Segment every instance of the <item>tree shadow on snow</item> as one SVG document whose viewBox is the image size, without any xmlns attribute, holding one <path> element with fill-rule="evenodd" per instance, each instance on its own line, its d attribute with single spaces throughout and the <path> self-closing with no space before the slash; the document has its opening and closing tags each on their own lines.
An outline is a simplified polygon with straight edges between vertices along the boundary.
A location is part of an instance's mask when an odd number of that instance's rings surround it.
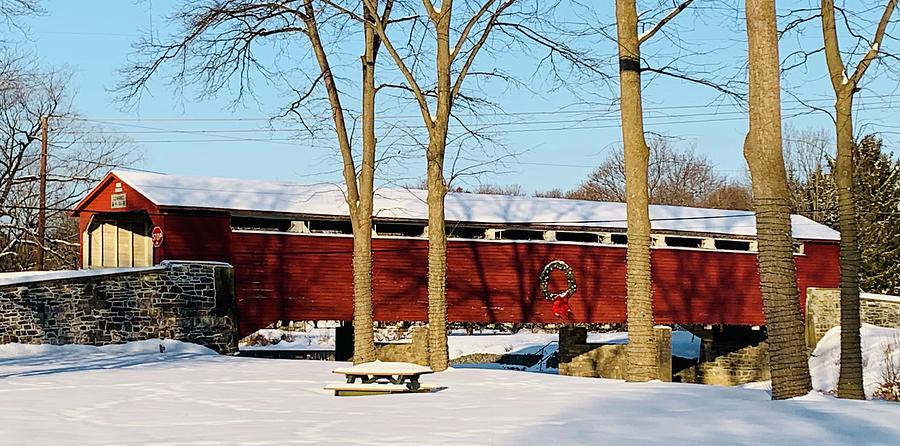
<svg viewBox="0 0 900 446">
<path fill-rule="evenodd" d="M 0 359 L 0 380 L 9 378 L 52 375 L 65 373 L 100 370 L 121 369 L 164 365 L 186 361 L 208 360 L 213 361 L 222 357 L 202 353 L 180 352 L 169 352 L 159 353 L 145 352 L 109 354 L 100 352 L 86 354 L 82 353 L 68 353 L 48 355 L 38 355 L 8 359 Z"/>
<path fill-rule="evenodd" d="M 608 386 L 593 386 L 583 391 L 592 395 L 588 401 L 573 405 L 548 418 L 546 423 L 537 422 L 515 434 L 525 441 L 547 438 L 559 443 L 588 438 L 606 439 L 614 444 L 650 444 L 662 442 L 669 444 L 744 444 L 749 445 L 772 444 L 898 444 L 898 431 L 882 421 L 896 419 L 897 407 L 891 404 L 868 401 L 845 401 L 837 399 L 772 401 L 766 391 L 687 384 L 652 383 L 638 384 L 615 383 Z"/>
</svg>

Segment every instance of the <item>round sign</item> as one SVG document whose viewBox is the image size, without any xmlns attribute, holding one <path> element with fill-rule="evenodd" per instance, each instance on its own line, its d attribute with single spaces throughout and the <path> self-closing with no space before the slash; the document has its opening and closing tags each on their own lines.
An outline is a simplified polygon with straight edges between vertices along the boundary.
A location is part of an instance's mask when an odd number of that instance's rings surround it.
<svg viewBox="0 0 900 446">
<path fill-rule="evenodd" d="M 151 237 L 154 247 L 160 247 L 162 243 L 163 239 L 163 230 L 158 226 L 154 226 L 151 233 Z"/>
</svg>

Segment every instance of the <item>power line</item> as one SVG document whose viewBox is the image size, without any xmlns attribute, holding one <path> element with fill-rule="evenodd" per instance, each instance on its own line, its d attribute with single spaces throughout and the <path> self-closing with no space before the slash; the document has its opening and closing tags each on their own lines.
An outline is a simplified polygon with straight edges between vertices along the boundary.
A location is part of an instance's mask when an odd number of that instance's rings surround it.
<svg viewBox="0 0 900 446">
<path fill-rule="evenodd" d="M 190 130 L 165 128 L 98 120 L 97 122 L 118 126 L 124 126 L 143 129 L 142 131 L 99 131 L 95 134 L 177 134 L 207 136 L 215 137 L 217 139 L 164 139 L 134 140 L 135 143 L 159 144 L 165 143 L 212 142 L 257 142 L 281 144 L 293 147 L 301 144 L 309 148 L 309 144 L 298 143 L 297 138 L 253 138 L 225 135 L 221 133 L 280 133 L 287 132 L 296 133 L 297 129 L 206 129 Z M 502 133 L 524 133 L 589 130 L 618 128 L 620 124 L 582 125 L 589 122 L 613 122 L 619 120 L 615 117 L 595 118 L 543 120 L 489 123 L 479 124 L 480 127 L 525 126 L 552 124 L 572 124 L 578 126 L 567 126 L 505 129 Z M 647 125 L 660 126 L 714 122 L 727 122 L 745 119 L 742 111 L 717 112 L 659 116 L 647 116 Z M 887 110 L 895 108 L 889 103 L 883 103 L 869 110 Z M 416 129 L 422 126 L 392 124 L 388 127 L 397 128 Z M 786 108 L 781 111 L 787 113 L 809 110 L 805 108 Z M 104 141 L 78 140 L 71 143 L 96 144 Z M 684 120 L 684 117 L 708 117 L 705 119 Z M 314 148 L 328 149 L 332 147 L 315 146 Z M 800 116 L 802 112 L 785 118 Z M 731 117 L 726 115 L 736 115 Z"/>
<path fill-rule="evenodd" d="M 253 121 L 275 121 L 270 117 L 181 117 L 123 118 L 97 118 L 71 117 L 67 119 L 96 122 L 102 121 L 111 122 L 216 122 Z M 592 109 L 573 109 L 539 110 L 485 114 L 473 113 L 453 114 L 457 117 L 467 117 L 484 118 L 489 117 L 502 118 L 513 116 L 553 115 L 568 114 L 616 114 L 620 111 L 616 108 L 604 109 L 594 108 Z M 732 108 L 739 107 L 738 105 L 707 103 L 709 104 L 694 104 L 648 107 L 643 108 L 645 112 L 650 112 L 666 110 L 703 109 L 722 107 Z M 826 97 L 821 98 L 799 99 L 784 99 L 781 104 L 793 104 L 802 106 L 807 103 L 834 102 L 834 98 Z M 421 115 L 376 115 L 376 120 L 395 119 L 419 119 Z M 857 103 L 868 99 L 889 100 L 900 100 L 900 96 L 855 96 Z M 311 115 L 306 118 L 315 119 L 331 119 L 331 115 Z"/>
<path fill-rule="evenodd" d="M 306 145 L 295 138 L 229 138 L 223 135 L 220 139 L 166 139 L 136 140 L 131 142 L 147 144 L 216 142 L 254 142 L 275 143 L 294 142 L 294 144 L 284 144 L 290 146 L 298 146 L 318 148 L 331 148 L 327 147 Z M 566 126 L 534 128 L 507 129 L 493 132 L 499 134 L 541 133 L 543 132 L 576 131 L 607 129 L 614 129 L 619 128 L 620 124 L 605 124 L 601 125 L 588 125 Z M 663 126 L 693 124 L 701 124 L 715 122 L 729 122 L 746 120 L 744 116 L 713 118 L 690 120 L 682 120 L 662 122 L 648 122 L 647 126 Z M 102 143 L 105 141 L 78 140 L 71 143 L 94 144 Z M 796 114 L 792 116 L 785 116 L 786 120 L 803 114 Z M 572 125 L 586 122 L 584 121 L 571 121 Z M 540 123 L 522 123 L 522 125 L 532 125 Z M 206 136 L 216 136 L 211 133 L 207 133 Z M 670 119 L 675 117 L 666 117 Z"/>
<path fill-rule="evenodd" d="M 94 165 L 100 167 L 107 167 L 117 169 L 123 169 L 156 174 L 166 174 L 162 172 L 132 167 L 125 167 L 120 164 L 106 162 L 102 161 L 86 159 L 68 156 L 63 157 L 50 153 L 49 157 L 57 160 L 63 163 L 70 162 L 82 163 Z M 67 147 L 50 143 L 49 146 L 62 149 L 66 149 Z"/>
<path fill-rule="evenodd" d="M 117 126 L 127 126 L 153 130 L 132 131 L 126 130 L 102 130 L 90 133 L 97 134 L 146 134 L 169 133 L 187 133 L 205 135 L 233 133 L 297 133 L 298 129 L 290 128 L 205 129 L 188 130 L 140 126 L 115 122 L 95 121 Z M 608 116 L 604 117 L 592 117 L 546 120 L 531 120 L 509 121 L 473 124 L 473 126 L 485 126 L 495 127 L 569 123 L 574 124 L 592 122 L 618 121 L 618 116 Z M 679 114 L 671 114 L 656 116 L 645 116 L 645 120 L 649 120 L 719 116 L 737 115 L 742 119 L 746 115 L 745 111 L 737 111 L 714 112 Z M 893 110 L 896 106 L 888 101 L 868 110 Z M 385 124 L 385 127 L 414 129 L 424 127 L 420 125 L 409 125 Z M 809 110 L 803 107 L 783 108 L 781 112 L 794 112 Z M 58 134 L 80 134 L 84 132 L 74 131 L 60 132 Z"/>
<path fill-rule="evenodd" d="M 186 130 L 169 129 L 147 126 L 136 124 L 130 124 L 101 121 L 95 121 L 93 122 L 103 123 L 120 126 L 125 126 L 169 133 L 192 134 L 199 134 L 204 135 L 207 133 L 198 133 L 198 131 Z M 219 136 L 225 140 L 230 140 L 240 142 L 275 142 L 275 140 L 269 139 L 248 138 L 223 136 Z M 101 134 L 103 132 L 96 132 Z M 216 142 L 215 140 L 209 142 Z M 292 146 L 292 144 L 286 144 Z"/>
</svg>

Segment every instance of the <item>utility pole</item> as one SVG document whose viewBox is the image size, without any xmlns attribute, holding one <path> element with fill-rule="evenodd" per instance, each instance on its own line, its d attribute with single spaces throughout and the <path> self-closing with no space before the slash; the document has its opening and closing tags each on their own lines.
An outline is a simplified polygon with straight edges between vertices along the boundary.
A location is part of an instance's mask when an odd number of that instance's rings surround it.
<svg viewBox="0 0 900 446">
<path fill-rule="evenodd" d="M 46 223 L 46 193 L 48 148 L 48 126 L 49 116 L 45 115 L 40 117 L 41 133 L 41 151 L 40 162 L 39 185 L 39 196 L 36 249 L 36 262 L 35 269 L 40 271 L 45 269 L 44 259 L 45 255 L 44 243 L 45 239 Z"/>
</svg>

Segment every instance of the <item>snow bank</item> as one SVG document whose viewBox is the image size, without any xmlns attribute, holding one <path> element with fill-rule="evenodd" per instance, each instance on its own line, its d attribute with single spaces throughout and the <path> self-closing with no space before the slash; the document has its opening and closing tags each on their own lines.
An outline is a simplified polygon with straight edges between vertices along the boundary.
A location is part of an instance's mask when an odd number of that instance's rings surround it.
<svg viewBox="0 0 900 446">
<path fill-rule="evenodd" d="M 107 445 L 295 444 L 352 445 L 398 444 L 433 445 L 580 445 L 584 444 L 696 446 L 729 445 L 900 445 L 900 404 L 842 400 L 820 396 L 774 403 L 765 391 L 738 388 L 655 382 L 641 383 L 494 370 L 456 369 L 423 377 L 422 384 L 448 387 L 436 393 L 339 398 L 323 388 L 342 379 L 331 370 L 350 364 L 325 361 L 277 361 L 228 356 L 202 356 L 179 361 L 158 362 L 135 368 L 92 369 L 94 363 L 81 359 L 67 368 L 49 373 L 22 373 L 23 367 L 0 360 L 0 444 Z"/>
<path fill-rule="evenodd" d="M 333 329 L 325 328 L 312 328 L 305 331 L 292 331 L 276 329 L 263 329 L 259 330 L 244 340 L 238 348 L 247 351 L 254 350 L 278 350 L 301 351 L 308 350 L 312 351 L 335 350 L 335 337 Z"/>
<path fill-rule="evenodd" d="M 453 359 L 472 354 L 536 354 L 543 348 L 545 353 L 552 352 L 557 350 L 558 335 L 554 333 L 534 333 L 524 330 L 514 334 L 481 334 L 465 335 L 451 334 L 448 338 L 449 357 Z"/>
<path fill-rule="evenodd" d="M 900 296 L 889 295 L 869 293 L 860 293 L 860 298 L 862 299 L 877 300 L 891 302 L 900 303 Z"/>
<path fill-rule="evenodd" d="M 12 285 L 29 282 L 80 278 L 149 271 L 160 270 L 164 268 L 158 267 L 128 268 L 105 268 L 73 270 L 39 271 L 8 272 L 0 273 L 0 286 Z"/>
<path fill-rule="evenodd" d="M 867 397 L 871 397 L 873 392 L 883 381 L 883 374 L 886 364 L 885 349 L 889 346 L 894 346 L 891 359 L 895 365 L 900 369 L 900 329 L 885 328 L 863 323 L 861 331 L 864 374 L 864 387 Z M 834 327 L 828 331 L 818 343 L 809 361 L 812 378 L 813 388 L 826 393 L 833 392 L 837 387 L 840 365 L 840 327 Z"/>
<path fill-rule="evenodd" d="M 104 346 L 81 345 L 19 344 L 21 343 L 0 344 L 0 360 L 20 359 L 31 357 L 41 357 L 49 360 L 66 357 L 108 356 L 112 357 L 124 355 L 157 354 L 161 353 L 160 345 L 164 348 L 164 352 L 172 354 L 207 355 L 218 355 L 214 350 L 195 344 L 168 339 L 152 339 Z"/>
<path fill-rule="evenodd" d="M 454 330 L 448 337 L 449 358 L 454 359 L 474 354 L 541 354 L 546 357 L 558 351 L 558 334 L 523 330 L 517 333 L 502 333 L 495 330 L 483 330 L 468 336 L 463 330 Z M 290 351 L 322 351 L 334 350 L 335 346 L 334 330 L 326 328 L 312 328 L 305 331 L 293 331 L 274 329 L 262 329 L 242 341 L 239 349 L 245 351 L 277 350 Z M 700 339 L 686 331 L 672 331 L 672 352 L 674 356 L 689 359 L 699 358 Z M 608 332 L 606 333 L 588 333 L 588 343 L 625 344 L 629 341 L 626 332 Z M 412 342 L 409 340 L 401 340 L 395 342 Z"/>
</svg>

